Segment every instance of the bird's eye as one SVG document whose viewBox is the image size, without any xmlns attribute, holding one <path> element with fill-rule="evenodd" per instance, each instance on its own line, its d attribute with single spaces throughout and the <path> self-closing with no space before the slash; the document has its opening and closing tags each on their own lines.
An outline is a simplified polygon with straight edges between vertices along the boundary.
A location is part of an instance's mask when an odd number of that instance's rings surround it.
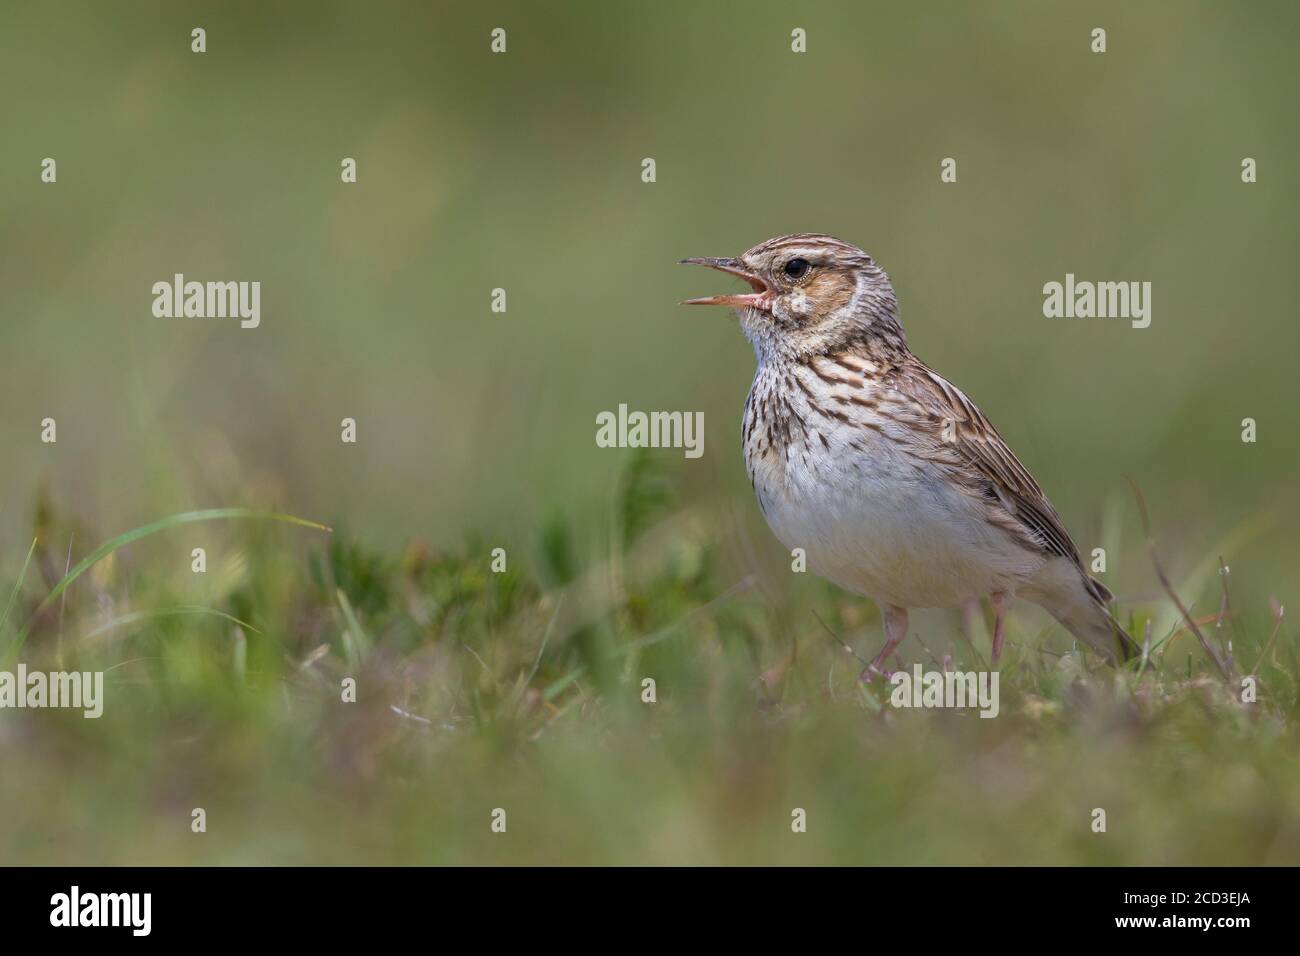
<svg viewBox="0 0 1300 956">
<path fill-rule="evenodd" d="M 785 263 L 783 270 L 786 276 L 793 279 L 798 279 L 804 276 L 810 270 L 810 264 L 806 259 L 800 258 L 793 258 Z"/>
</svg>

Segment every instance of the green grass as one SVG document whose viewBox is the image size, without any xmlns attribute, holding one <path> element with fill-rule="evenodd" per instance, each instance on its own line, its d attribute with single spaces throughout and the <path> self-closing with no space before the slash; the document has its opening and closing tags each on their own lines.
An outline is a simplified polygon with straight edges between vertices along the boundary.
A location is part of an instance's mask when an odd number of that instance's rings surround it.
<svg viewBox="0 0 1300 956">
<path fill-rule="evenodd" d="M 1300 858 L 1296 639 L 1277 612 L 1232 604 L 1224 575 L 1180 596 L 1204 608 L 1198 627 L 1232 672 L 1227 682 L 1179 620 L 1152 635 L 1152 669 L 1113 671 L 1081 656 L 1060 631 L 1017 615 L 1001 673 L 1001 716 L 892 709 L 885 685 L 860 685 L 858 656 L 873 652 L 879 635 L 870 605 L 814 581 L 792 595 L 776 590 L 760 564 L 737 575 L 722 557 L 726 521 L 676 504 L 672 481 L 644 455 L 629 459 L 610 510 L 604 549 L 586 549 L 559 515 L 533 541 L 507 545 L 508 571 L 491 573 L 491 543 L 472 539 L 454 553 L 433 553 L 416 541 L 401 555 L 375 554 L 314 522 L 233 508 L 176 515 L 111 539 L 45 588 L 27 577 L 32 552 L 18 571 L 6 653 L 32 667 L 106 670 L 106 708 L 98 721 L 63 710 L 1 712 L 0 857 L 9 863 L 523 863 L 1281 864 Z M 982 621 L 963 634 L 954 615 L 917 624 L 902 649 L 907 664 L 981 666 L 989 645 Z M 206 575 L 191 573 L 184 526 L 197 521 L 219 521 Z M 1165 600 L 1125 608 L 1137 635 L 1170 616 Z M 1259 702 L 1240 703 L 1240 676 L 1258 674 Z M 207 833 L 191 833 L 191 810 L 206 809 Z M 807 833 L 791 833 L 794 807 L 808 811 Z M 493 809 L 507 810 L 507 833 L 490 832 Z M 640 701 L 645 677 L 657 681 L 657 703 Z M 1106 809 L 1107 833 L 1092 832 L 1092 810 Z M 61 555 L 66 543 L 41 540 L 32 550 Z M 357 680 L 357 702 L 342 702 L 344 678 Z"/>
<path fill-rule="evenodd" d="M 69 586 L 94 565 L 121 548 L 137 540 L 187 524 L 208 521 L 239 519 L 259 519 L 280 521 L 325 531 L 330 530 L 327 526 L 291 516 L 271 513 L 261 513 L 245 508 L 226 508 L 190 512 L 174 515 L 128 531 L 104 543 L 67 572 L 42 600 L 10 645 L 8 659 L 12 660 L 21 650 L 34 622 L 55 603 Z M 15 586 L 15 592 L 20 588 L 36 544 L 34 540 Z M 1 632 L 10 609 L 7 605 L 4 617 L 0 617 Z"/>
</svg>

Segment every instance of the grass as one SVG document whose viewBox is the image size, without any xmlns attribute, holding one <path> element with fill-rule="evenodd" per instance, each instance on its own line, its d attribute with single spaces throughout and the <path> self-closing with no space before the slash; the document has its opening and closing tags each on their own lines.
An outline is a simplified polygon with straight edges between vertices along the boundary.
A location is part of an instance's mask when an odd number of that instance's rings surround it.
<svg viewBox="0 0 1300 956">
<path fill-rule="evenodd" d="M 241 519 L 256 519 L 275 520 L 326 531 L 330 530 L 327 526 L 291 516 L 271 513 L 260 513 L 246 508 L 225 508 L 190 512 L 174 515 L 128 531 L 104 543 L 65 574 L 38 605 L 9 648 L 9 660 L 13 659 L 21 650 L 34 622 L 58 600 L 68 587 L 95 564 L 131 542 L 187 524 L 207 521 Z M 15 592 L 20 588 L 36 544 L 35 539 L 15 586 Z M 7 606 L 5 618 L 0 618 L 0 630 L 8 614 Z"/>
<path fill-rule="evenodd" d="M 1136 635 L 1147 634 L 1151 667 L 1114 671 L 1082 656 L 1059 630 L 1017 615 L 1001 671 L 1001 716 L 891 708 L 887 685 L 858 683 L 859 662 L 880 640 L 870 605 L 816 582 L 787 594 L 759 562 L 728 565 L 726 517 L 679 507 L 670 478 L 646 454 L 629 459 L 611 504 L 601 551 L 584 548 L 562 515 L 508 552 L 505 572 L 490 570 L 493 544 L 473 539 L 451 554 L 412 543 L 403 555 L 377 554 L 313 521 L 240 509 L 188 512 L 116 536 L 39 590 L 27 570 L 63 556 L 56 541 L 40 540 L 23 561 L 0 634 L 7 658 L 35 667 L 106 671 L 106 705 L 99 721 L 72 711 L 14 710 L 0 713 L 0 858 L 12 863 L 388 863 L 1281 864 L 1300 858 L 1296 642 L 1280 611 L 1235 606 L 1226 572 L 1181 589 L 1189 620 L 1161 600 L 1124 608 Z M 905 663 L 981 667 L 989 645 L 982 621 L 962 629 L 955 618 L 924 618 L 902 646 Z M 202 520 L 221 530 L 206 574 L 192 574 L 183 529 Z M 1241 703 L 1243 675 L 1258 677 L 1258 702 Z M 807 833 L 791 832 L 793 808 L 807 810 Z M 207 832 L 191 833 L 191 811 L 206 810 Z M 506 810 L 506 833 L 490 830 L 495 808 Z M 1092 831 L 1094 809 L 1106 810 L 1106 833 Z M 656 702 L 642 702 L 646 677 L 655 680 Z M 342 700 L 346 679 L 356 680 L 356 702 Z"/>
</svg>

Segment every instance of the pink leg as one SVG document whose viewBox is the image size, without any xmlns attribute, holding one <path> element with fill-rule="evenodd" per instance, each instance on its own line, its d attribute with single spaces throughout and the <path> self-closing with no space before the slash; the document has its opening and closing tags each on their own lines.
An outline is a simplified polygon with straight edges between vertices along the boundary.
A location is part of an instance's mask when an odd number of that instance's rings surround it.
<svg viewBox="0 0 1300 956">
<path fill-rule="evenodd" d="M 1005 617 L 1013 602 L 1013 596 L 1007 592 L 994 592 L 989 596 L 995 617 L 994 630 L 992 641 L 992 664 L 997 665 L 1001 655 L 1004 637 Z"/>
<path fill-rule="evenodd" d="M 884 668 L 887 660 L 905 637 L 907 632 L 907 609 L 889 605 L 882 605 L 883 627 L 886 639 L 884 646 L 871 663 L 866 666 L 860 675 L 860 681 L 870 682 L 874 674 L 888 675 Z"/>
</svg>

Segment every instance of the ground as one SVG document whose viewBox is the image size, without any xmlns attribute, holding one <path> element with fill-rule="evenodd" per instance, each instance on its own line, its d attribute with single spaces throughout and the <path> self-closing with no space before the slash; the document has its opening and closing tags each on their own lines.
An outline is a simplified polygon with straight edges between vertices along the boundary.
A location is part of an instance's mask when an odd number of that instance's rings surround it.
<svg viewBox="0 0 1300 956">
<path fill-rule="evenodd" d="M 533 542 L 506 548 L 506 571 L 493 572 L 490 544 L 470 538 L 456 553 L 434 553 L 414 542 L 403 555 L 370 554 L 346 534 L 245 513 L 181 517 L 107 551 L 41 612 L 40 605 L 64 572 L 67 523 L 47 504 L 37 524 L 42 532 L 5 626 L 6 647 L 31 624 L 19 655 L 29 668 L 105 670 L 105 713 L 95 720 L 70 710 L 1 711 L 0 857 L 11 863 L 176 864 L 506 863 L 801 864 L 1286 864 L 1300 857 L 1300 769 L 1297 765 L 1295 636 L 1267 609 L 1234 607 L 1216 574 L 1197 596 L 1222 608 L 1199 626 L 1231 673 L 1227 681 L 1180 621 L 1152 635 L 1151 667 L 1116 671 L 1079 652 L 1051 622 L 1017 616 L 999 675 L 1000 713 L 894 708 L 889 683 L 861 684 L 859 658 L 874 652 L 880 635 L 871 605 L 815 581 L 795 600 L 770 587 L 776 572 L 757 566 L 736 577 L 721 558 L 719 520 L 676 505 L 670 480 L 643 456 L 629 460 L 604 560 L 582 559 L 559 518 Z M 988 621 L 933 614 L 912 627 L 900 663 L 987 670 Z M 207 572 L 197 576 L 176 543 L 201 524 L 211 533 Z M 1135 634 L 1170 616 L 1167 599 L 1125 610 Z M 1257 674 L 1257 700 L 1243 703 L 1242 676 Z M 192 600 L 200 577 L 207 602 Z"/>
</svg>

